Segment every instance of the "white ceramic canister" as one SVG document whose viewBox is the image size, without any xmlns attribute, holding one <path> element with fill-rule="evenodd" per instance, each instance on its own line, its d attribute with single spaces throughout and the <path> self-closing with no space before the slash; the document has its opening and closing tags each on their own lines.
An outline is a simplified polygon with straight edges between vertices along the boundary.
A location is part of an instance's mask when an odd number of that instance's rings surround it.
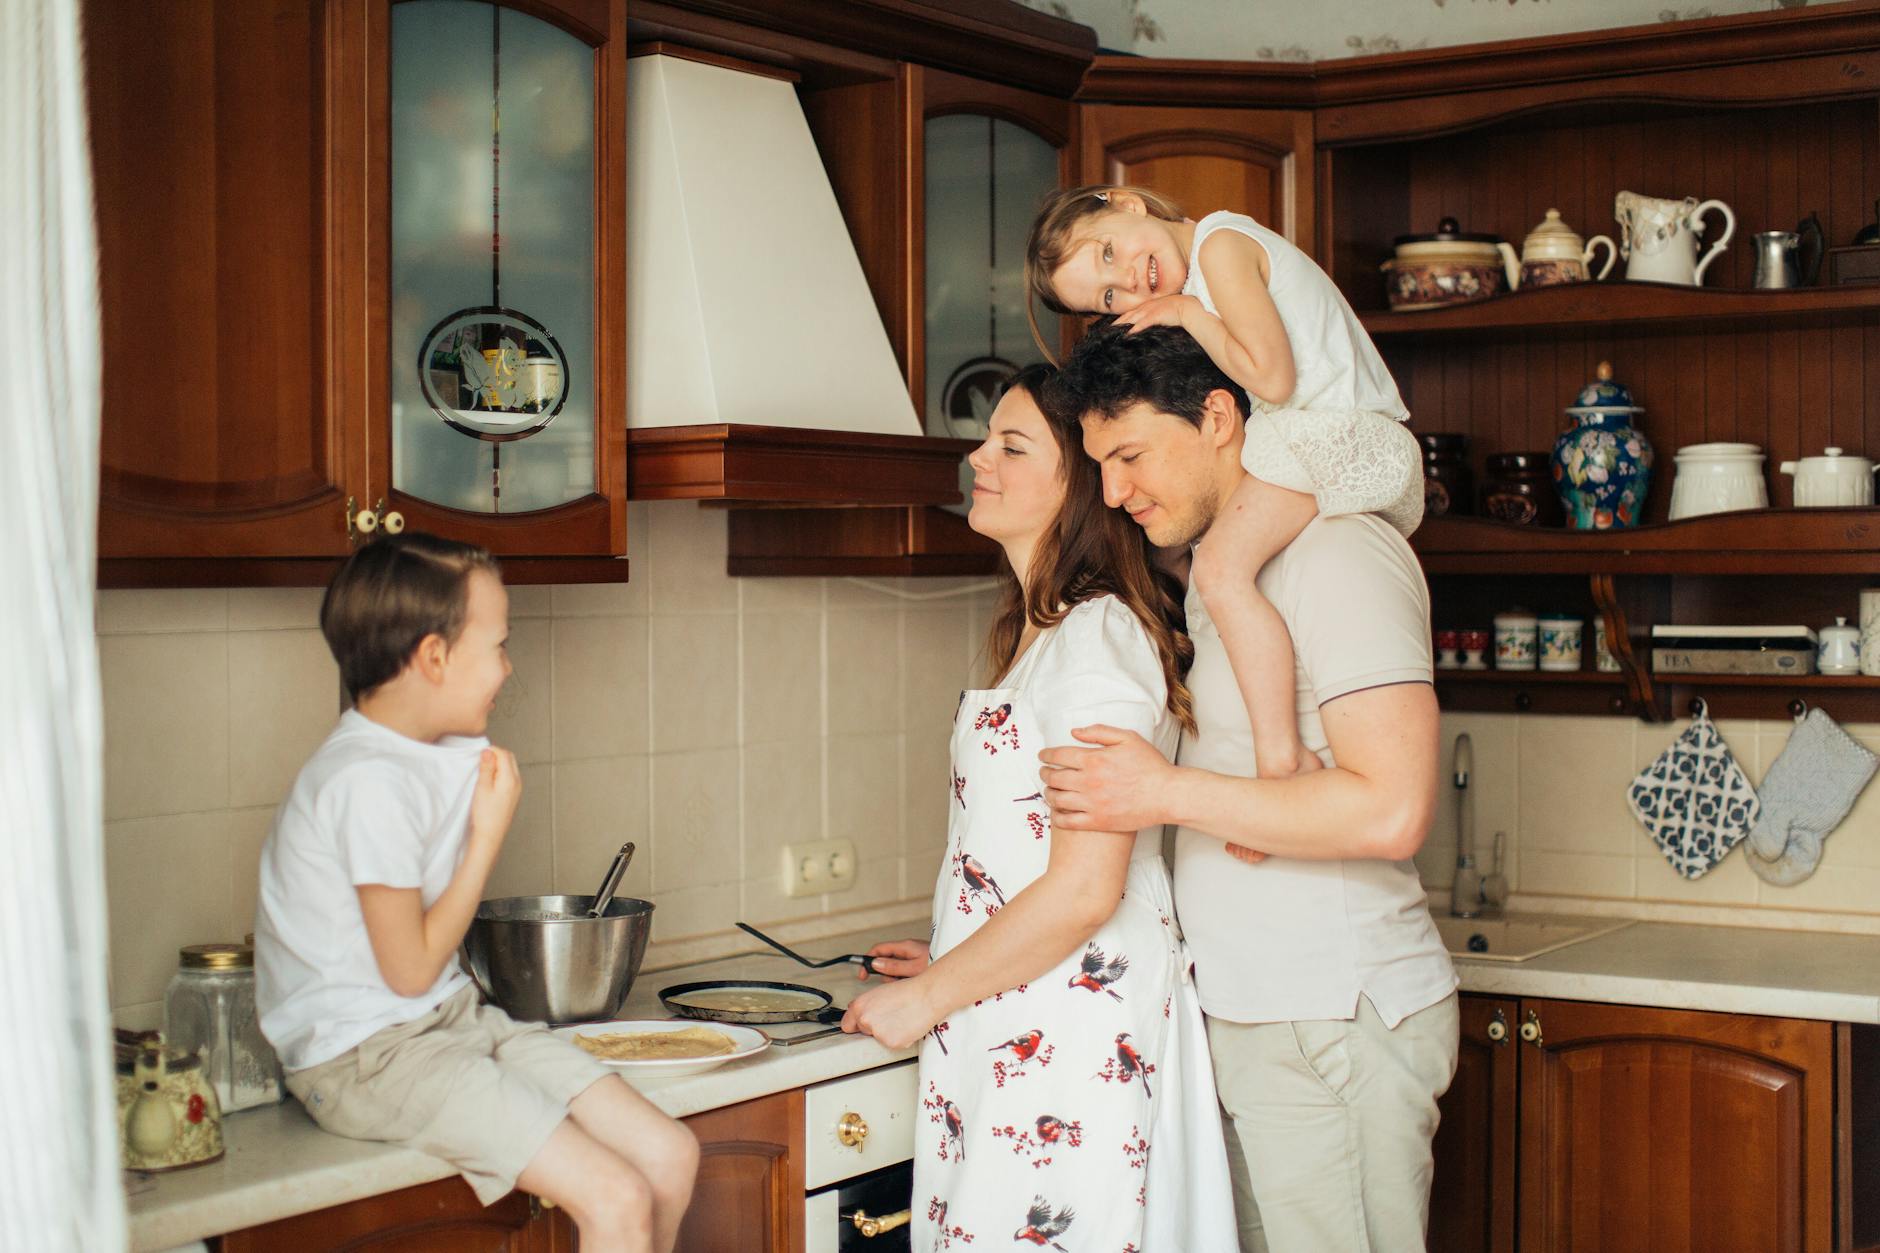
<svg viewBox="0 0 1880 1253">
<path fill-rule="evenodd" d="M 1840 447 L 1827 447 L 1821 455 L 1780 463 L 1780 471 L 1794 476 L 1794 504 L 1798 507 L 1827 507 L 1866 506 L 1874 503 L 1873 461 L 1863 457 L 1845 454 Z"/>
<path fill-rule="evenodd" d="M 1764 457 L 1759 446 L 1750 443 L 1712 442 L 1685 446 L 1676 453 L 1669 518 L 1675 520 L 1722 512 L 1766 508 L 1769 500 L 1762 470 Z"/>
<path fill-rule="evenodd" d="M 1561 615 L 1546 615 L 1537 619 L 1539 664 L 1539 670 L 1558 672 L 1581 670 L 1583 646 L 1583 619 Z"/>
<path fill-rule="evenodd" d="M 1862 674 L 1880 678 L 1880 588 L 1869 588 L 1861 590 L 1859 604 L 1861 638 L 1860 669 Z"/>
<path fill-rule="evenodd" d="M 1849 675 L 1859 673 L 1861 668 L 1861 632 L 1858 627 L 1849 625 L 1845 617 L 1837 617 L 1834 625 L 1819 628 L 1818 635 L 1817 672 L 1821 674 Z"/>
<path fill-rule="evenodd" d="M 1610 648 L 1605 620 L 1603 615 L 1596 619 L 1595 630 L 1596 649 L 1595 654 L 1595 670 L 1604 673 L 1622 673 L 1622 666 Z"/>
<path fill-rule="evenodd" d="M 1495 669 L 1501 670 L 1531 671 L 1536 669 L 1538 648 L 1538 620 L 1533 614 L 1518 611 L 1495 615 L 1494 622 Z"/>
</svg>

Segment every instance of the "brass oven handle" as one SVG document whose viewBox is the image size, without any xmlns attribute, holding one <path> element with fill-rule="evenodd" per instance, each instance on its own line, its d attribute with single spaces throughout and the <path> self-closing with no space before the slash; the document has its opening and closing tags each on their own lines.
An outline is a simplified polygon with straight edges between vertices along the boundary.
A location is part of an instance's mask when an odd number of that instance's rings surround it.
<svg viewBox="0 0 1880 1253">
<path fill-rule="evenodd" d="M 871 1216 L 859 1208 L 850 1215 L 854 1227 L 866 1238 L 872 1238 L 907 1225 L 911 1222 L 911 1208 L 891 1214 L 879 1216 Z"/>
<path fill-rule="evenodd" d="M 837 1125 L 837 1139 L 842 1146 L 861 1149 L 869 1133 L 868 1125 L 861 1115 L 852 1110 L 844 1113 Z"/>
</svg>

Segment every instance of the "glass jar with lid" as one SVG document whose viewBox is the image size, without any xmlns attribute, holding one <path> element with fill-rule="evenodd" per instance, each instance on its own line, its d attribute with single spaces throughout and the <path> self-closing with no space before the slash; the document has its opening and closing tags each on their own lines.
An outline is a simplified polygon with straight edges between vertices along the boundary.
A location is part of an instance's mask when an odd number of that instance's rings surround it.
<svg viewBox="0 0 1880 1253">
<path fill-rule="evenodd" d="M 179 952 L 179 968 L 167 987 L 165 1001 L 165 1039 L 171 1047 L 188 1054 L 201 1054 L 205 1073 L 225 1113 L 281 1101 L 284 1089 L 282 1071 L 275 1053 L 262 1034 L 256 1010 L 253 948 L 246 944 L 220 943 L 185 946 Z"/>
</svg>

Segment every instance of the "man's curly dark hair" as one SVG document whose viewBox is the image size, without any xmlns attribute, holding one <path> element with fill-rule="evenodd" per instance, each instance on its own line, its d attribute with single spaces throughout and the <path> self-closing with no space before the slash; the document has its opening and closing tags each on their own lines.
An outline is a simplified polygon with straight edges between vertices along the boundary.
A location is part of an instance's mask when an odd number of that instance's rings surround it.
<svg viewBox="0 0 1880 1253">
<path fill-rule="evenodd" d="M 1200 426 L 1206 396 L 1216 390 L 1227 390 L 1243 420 L 1249 409 L 1246 391 L 1225 374 L 1186 330 L 1158 324 L 1135 332 L 1107 317 L 1096 322 L 1067 359 L 1057 382 L 1060 403 L 1073 403 L 1082 414 L 1111 419 L 1141 402 Z"/>
</svg>

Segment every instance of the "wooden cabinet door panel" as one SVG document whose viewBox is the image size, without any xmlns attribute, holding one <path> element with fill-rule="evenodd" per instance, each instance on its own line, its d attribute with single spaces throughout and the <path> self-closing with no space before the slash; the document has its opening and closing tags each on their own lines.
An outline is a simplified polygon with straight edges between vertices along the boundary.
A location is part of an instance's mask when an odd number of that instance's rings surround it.
<svg viewBox="0 0 1880 1253">
<path fill-rule="evenodd" d="M 346 552 L 345 484 L 363 480 L 348 460 L 363 453 L 362 345 L 342 337 L 342 301 L 357 294 L 355 217 L 333 208 L 359 187 L 361 40 L 364 5 L 357 0 L 202 0 L 188 4 L 85 0 L 82 12 L 98 230 L 103 349 L 100 556 L 296 556 Z"/>
<path fill-rule="evenodd" d="M 1310 256 L 1314 251 L 1312 117 L 1309 111 L 1213 109 L 1093 105 L 1084 108 L 1082 119 L 1082 173 L 1085 181 L 1145 185 L 1173 199 L 1194 219 L 1219 209 L 1243 213 L 1281 233 Z"/>
<path fill-rule="evenodd" d="M 801 1253 L 805 1246 L 804 1216 L 803 1091 L 798 1089 L 696 1115 L 685 1120 L 700 1142 L 701 1158 L 694 1194 L 676 1243 L 679 1253 L 725 1253 L 731 1249 L 756 1253 Z"/>
<path fill-rule="evenodd" d="M 1470 995 L 1460 997 L 1460 1053 L 1456 1076 L 1440 1104 L 1441 1119 L 1433 1147 L 1435 1168 L 1431 1200 L 1429 1247 L 1451 1253 L 1513 1253 L 1515 1228 L 1517 1086 L 1516 1001 Z M 1498 1030 L 1500 1041 L 1490 1038 Z"/>
<path fill-rule="evenodd" d="M 1537 1023 L 1540 1041 L 1521 1046 L 1521 1247 L 1536 1253 L 1744 1250 L 1775 1253 L 1832 1248 L 1833 1123 L 1832 1024 L 1792 1020 L 1524 999 L 1520 1015 Z"/>
</svg>

